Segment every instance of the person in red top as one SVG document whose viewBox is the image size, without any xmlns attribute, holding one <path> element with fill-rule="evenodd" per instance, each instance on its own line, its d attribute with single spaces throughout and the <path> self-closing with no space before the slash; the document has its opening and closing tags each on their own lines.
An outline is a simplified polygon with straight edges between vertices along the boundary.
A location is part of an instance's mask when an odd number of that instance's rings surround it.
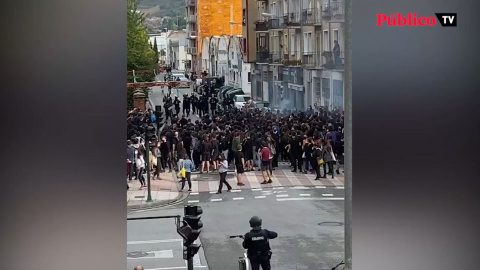
<svg viewBox="0 0 480 270">
<path fill-rule="evenodd" d="M 262 148 L 260 152 L 261 156 L 261 167 L 262 173 L 264 180 L 261 184 L 263 184 L 272 183 L 272 182 L 269 169 L 271 160 L 270 161 L 271 151 L 265 144 L 262 144 Z"/>
</svg>

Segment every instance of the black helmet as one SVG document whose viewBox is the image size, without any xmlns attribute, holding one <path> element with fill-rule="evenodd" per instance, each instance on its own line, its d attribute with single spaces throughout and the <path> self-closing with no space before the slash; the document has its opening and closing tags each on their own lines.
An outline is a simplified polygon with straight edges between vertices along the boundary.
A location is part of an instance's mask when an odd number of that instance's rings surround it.
<svg viewBox="0 0 480 270">
<path fill-rule="evenodd" d="M 262 219 L 257 216 L 253 216 L 250 220 L 249 222 L 251 227 L 253 228 L 254 227 L 258 227 L 262 226 Z"/>
</svg>

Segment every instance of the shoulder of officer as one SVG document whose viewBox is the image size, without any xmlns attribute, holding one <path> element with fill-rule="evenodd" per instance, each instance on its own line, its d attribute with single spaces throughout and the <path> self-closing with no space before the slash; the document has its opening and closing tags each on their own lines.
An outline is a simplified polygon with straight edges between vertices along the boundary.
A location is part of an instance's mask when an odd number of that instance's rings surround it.
<svg viewBox="0 0 480 270">
<path fill-rule="evenodd" d="M 266 234 L 269 239 L 273 239 L 277 237 L 278 236 L 277 232 L 276 232 L 269 230 L 264 229 L 264 230 Z"/>
</svg>

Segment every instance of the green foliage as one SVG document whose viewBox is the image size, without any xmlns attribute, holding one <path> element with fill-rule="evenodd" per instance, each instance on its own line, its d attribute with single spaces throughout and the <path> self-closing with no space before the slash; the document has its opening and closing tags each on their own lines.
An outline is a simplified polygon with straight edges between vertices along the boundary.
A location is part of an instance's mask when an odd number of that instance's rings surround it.
<svg viewBox="0 0 480 270">
<path fill-rule="evenodd" d="M 157 68 L 158 57 L 149 42 L 149 38 L 146 29 L 143 25 L 145 19 L 143 15 L 137 12 L 138 0 L 127 0 L 127 71 L 138 70 L 152 70 Z M 154 74 L 138 74 L 136 80 L 139 82 L 154 81 Z M 135 89 L 129 89 L 127 92 L 127 108 L 130 109 L 133 107 L 133 93 Z M 132 75 L 127 75 L 127 82 L 133 82 L 134 80 Z M 143 89 L 147 97 L 148 95 L 148 89 Z"/>
<path fill-rule="evenodd" d="M 127 0 L 127 70 L 152 70 L 156 68 L 157 57 L 156 54 L 149 44 L 149 38 L 146 30 L 143 24 L 145 18 L 143 15 L 137 12 L 137 8 L 138 0 Z M 153 81 L 153 75 L 147 76 L 146 81 Z"/>
</svg>

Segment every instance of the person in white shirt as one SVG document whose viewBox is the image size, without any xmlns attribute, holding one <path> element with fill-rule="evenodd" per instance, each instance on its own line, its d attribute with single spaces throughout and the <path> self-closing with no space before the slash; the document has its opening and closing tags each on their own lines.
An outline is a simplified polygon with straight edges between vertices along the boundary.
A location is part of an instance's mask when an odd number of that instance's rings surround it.
<svg viewBox="0 0 480 270">
<path fill-rule="evenodd" d="M 222 152 L 219 157 L 219 165 L 218 169 L 220 176 L 220 181 L 219 188 L 217 194 L 221 194 L 222 192 L 223 184 L 225 184 L 226 185 L 228 190 L 226 191 L 231 191 L 232 187 L 231 186 L 226 180 L 226 178 L 228 170 L 228 162 L 225 158 L 224 154 Z"/>
<path fill-rule="evenodd" d="M 137 168 L 138 174 L 137 178 L 139 179 L 141 185 L 140 190 L 141 190 L 147 187 L 145 181 L 143 174 L 145 170 L 145 161 L 142 154 L 137 150 L 136 149 L 137 158 L 135 162 L 136 162 L 136 166 Z"/>
</svg>

